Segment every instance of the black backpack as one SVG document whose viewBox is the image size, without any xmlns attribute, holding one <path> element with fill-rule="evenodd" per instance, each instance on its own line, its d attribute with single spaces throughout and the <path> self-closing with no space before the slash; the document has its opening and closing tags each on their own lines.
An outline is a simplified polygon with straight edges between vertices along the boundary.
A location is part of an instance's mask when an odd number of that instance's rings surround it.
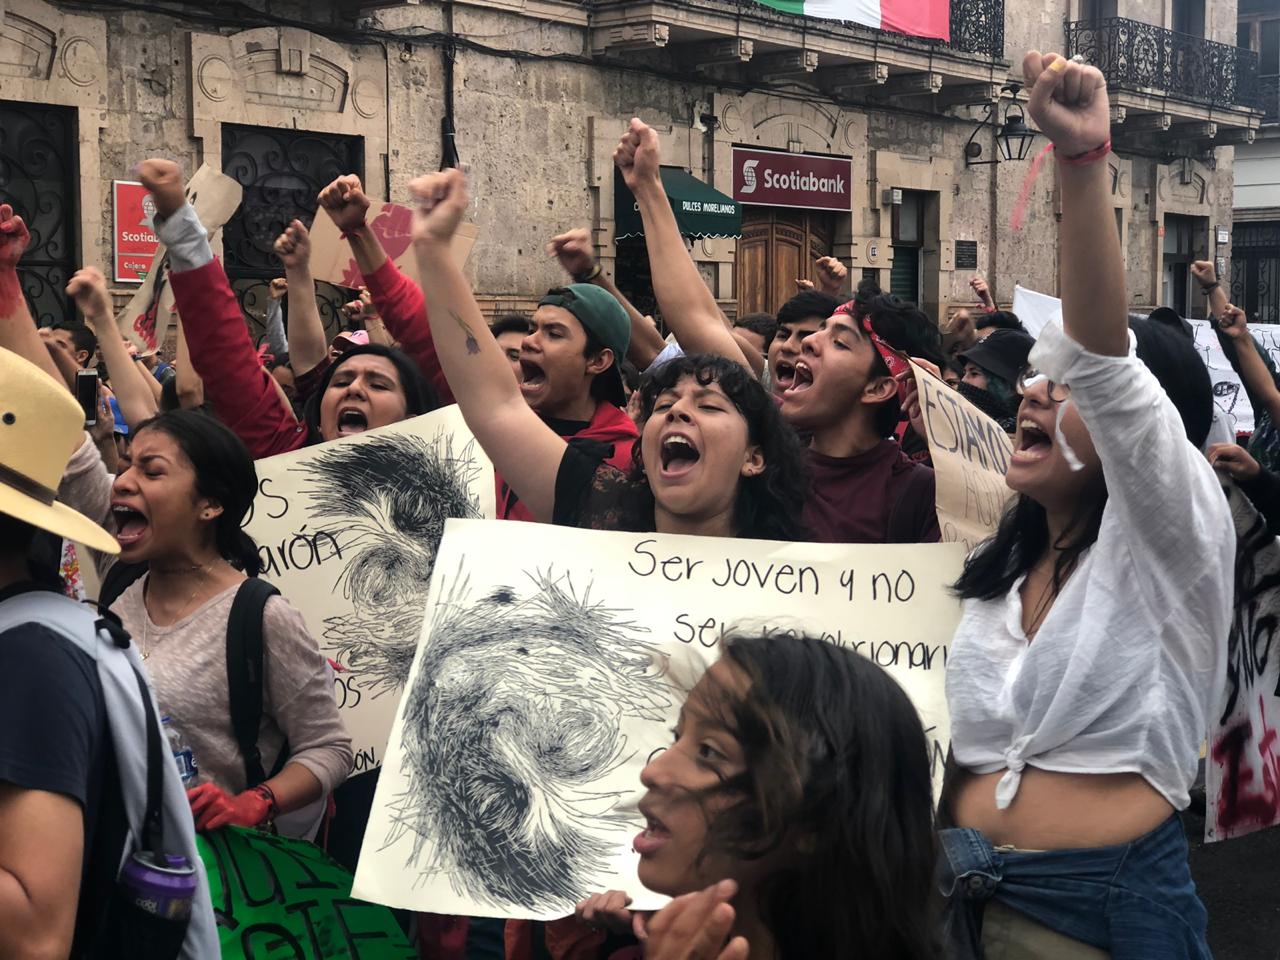
<svg viewBox="0 0 1280 960">
<path fill-rule="evenodd" d="M 270 773 L 265 773 L 257 740 L 263 709 L 263 615 L 267 601 L 280 593 L 273 585 L 250 576 L 242 583 L 235 596 L 228 620 L 226 642 L 226 664 L 232 728 L 244 763 L 247 788 L 252 788 L 280 772 L 289 756 L 289 745 L 285 742 Z M 124 591 L 147 572 L 147 565 L 117 562 L 103 579 L 98 602 L 100 608 L 109 608 Z"/>
</svg>

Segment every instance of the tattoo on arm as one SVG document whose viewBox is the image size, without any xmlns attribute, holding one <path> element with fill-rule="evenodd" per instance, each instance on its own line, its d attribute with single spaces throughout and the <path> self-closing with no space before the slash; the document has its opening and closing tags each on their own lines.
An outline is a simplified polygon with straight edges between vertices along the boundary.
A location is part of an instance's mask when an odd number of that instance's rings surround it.
<svg viewBox="0 0 1280 960">
<path fill-rule="evenodd" d="M 472 330 L 469 325 L 456 311 L 450 310 L 450 315 L 454 320 L 466 334 L 466 347 L 468 354 L 473 355 L 480 353 L 480 348 Z"/>
</svg>

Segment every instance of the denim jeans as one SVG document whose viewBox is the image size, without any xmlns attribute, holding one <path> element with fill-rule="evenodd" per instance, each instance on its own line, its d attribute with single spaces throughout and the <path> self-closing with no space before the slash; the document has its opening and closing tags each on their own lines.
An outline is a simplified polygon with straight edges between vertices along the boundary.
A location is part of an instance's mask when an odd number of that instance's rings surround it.
<svg viewBox="0 0 1280 960">
<path fill-rule="evenodd" d="M 986 901 L 993 898 L 1057 932 L 1109 952 L 1114 960 L 1212 960 L 1206 939 L 1207 914 L 1195 891 L 1189 870 L 1187 845 L 1181 823 L 1175 815 L 1151 832 L 1129 843 L 1095 848 L 1034 852 L 994 847 L 979 831 L 965 827 L 940 830 L 939 891 L 947 898 L 946 937 L 950 957 L 981 958 L 981 912 Z"/>
</svg>

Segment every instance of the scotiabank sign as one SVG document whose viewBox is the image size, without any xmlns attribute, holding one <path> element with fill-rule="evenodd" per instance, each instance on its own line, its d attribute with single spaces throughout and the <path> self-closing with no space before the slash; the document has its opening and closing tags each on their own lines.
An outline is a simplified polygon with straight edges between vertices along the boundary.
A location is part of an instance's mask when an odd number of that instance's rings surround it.
<svg viewBox="0 0 1280 960">
<path fill-rule="evenodd" d="M 815 156 L 733 147 L 733 197 L 743 203 L 756 205 L 850 211 L 852 188 L 851 184 L 852 162 L 850 158 Z"/>
<path fill-rule="evenodd" d="M 151 227 L 154 212 L 154 203 L 149 193 L 141 183 L 129 181 L 113 181 L 114 259 L 113 277 L 116 282 L 143 283 L 150 269 L 160 241 Z"/>
</svg>

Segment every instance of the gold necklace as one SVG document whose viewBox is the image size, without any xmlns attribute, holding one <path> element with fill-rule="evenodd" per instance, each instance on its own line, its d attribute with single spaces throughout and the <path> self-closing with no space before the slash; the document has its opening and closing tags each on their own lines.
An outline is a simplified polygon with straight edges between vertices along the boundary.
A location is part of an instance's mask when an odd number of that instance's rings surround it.
<svg viewBox="0 0 1280 960">
<path fill-rule="evenodd" d="M 144 614 L 141 659 L 145 662 L 149 657 L 149 630 L 151 618 L 147 603 L 150 578 L 149 573 L 143 587 L 143 600 Z M 216 561 L 212 561 L 202 566 L 196 565 L 184 569 L 199 573 L 195 588 L 174 617 L 172 623 L 178 622 L 197 595 L 203 584 L 203 574 L 209 570 Z"/>
</svg>

